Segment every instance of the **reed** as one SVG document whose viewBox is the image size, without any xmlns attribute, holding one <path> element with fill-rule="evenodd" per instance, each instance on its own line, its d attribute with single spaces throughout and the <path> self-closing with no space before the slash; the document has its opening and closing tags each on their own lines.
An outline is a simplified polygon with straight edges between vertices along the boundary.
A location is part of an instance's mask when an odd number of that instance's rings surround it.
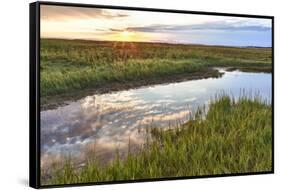
<svg viewBox="0 0 281 190">
<path fill-rule="evenodd" d="M 114 160 L 106 165 L 102 165 L 94 156 L 89 158 L 85 166 L 79 170 L 75 170 L 69 159 L 61 169 L 53 168 L 49 179 L 41 182 L 44 184 L 66 184 L 108 181 L 129 180 L 186 176 L 193 176 L 223 174 L 237 173 L 260 172 L 271 171 L 272 167 L 272 108 L 269 102 L 263 100 L 258 96 L 252 96 L 241 94 L 240 98 L 237 100 L 225 94 L 214 97 L 211 102 L 207 113 L 205 107 L 199 108 L 190 121 L 178 127 L 166 130 L 162 128 L 153 127 L 149 131 L 152 138 L 145 143 L 139 152 L 132 154 L 128 148 L 128 153 L 126 157 L 121 159 L 117 149 Z"/>
<path fill-rule="evenodd" d="M 170 44 L 154 43 L 128 42 L 107 42 L 76 40 L 41 39 L 41 48 L 40 53 L 41 61 L 40 65 L 41 77 L 41 96 L 42 98 L 71 93 L 86 89 L 100 89 L 107 85 L 115 83 L 128 85 L 134 81 L 145 81 L 148 85 L 155 79 L 161 80 L 170 77 L 171 79 L 181 75 L 197 78 L 209 76 L 219 76 L 215 71 L 210 75 L 210 67 L 221 66 L 239 68 L 246 71 L 259 71 L 271 72 L 271 48 L 245 48 L 213 46 Z"/>
</svg>

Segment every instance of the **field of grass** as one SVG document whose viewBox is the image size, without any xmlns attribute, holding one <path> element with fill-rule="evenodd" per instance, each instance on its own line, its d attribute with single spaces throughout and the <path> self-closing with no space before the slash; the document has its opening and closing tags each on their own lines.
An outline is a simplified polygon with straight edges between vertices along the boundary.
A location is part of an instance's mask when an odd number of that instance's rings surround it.
<svg viewBox="0 0 281 190">
<path fill-rule="evenodd" d="M 62 95 L 81 91 L 79 90 L 92 89 L 97 90 L 102 89 L 106 89 L 110 90 L 114 86 L 120 89 L 130 88 L 146 84 L 160 83 L 166 80 L 174 81 L 176 77 L 203 78 L 213 76 L 219 76 L 218 72 L 209 68 L 216 66 L 225 66 L 250 71 L 262 71 L 271 72 L 271 48 L 249 48 L 227 47 L 214 46 L 192 45 L 169 44 L 155 43 L 119 42 L 106 42 L 75 40 L 41 39 L 41 48 L 40 53 L 41 61 L 40 65 L 41 77 L 41 95 L 42 105 L 47 104 L 52 97 L 57 96 L 62 97 Z M 61 99 L 56 97 L 55 99 L 59 100 Z"/>
<path fill-rule="evenodd" d="M 86 166 L 79 170 L 75 170 L 70 161 L 66 162 L 64 166 L 58 168 L 54 167 L 48 180 L 42 180 L 42 184 L 64 184 L 124 180 L 144 179 L 183 176 L 193 176 L 206 175 L 271 171 L 272 167 L 272 106 L 258 97 L 241 96 L 237 101 L 226 95 L 220 95 L 211 101 L 208 111 L 204 108 L 199 108 L 190 121 L 178 127 L 171 129 L 167 129 L 153 128 L 148 131 L 152 138 L 148 139 L 139 152 L 132 154 L 129 147 L 127 156 L 123 159 L 121 159 L 117 150 L 115 160 L 106 165 L 101 165 L 94 155 L 87 160 Z M 46 179 L 43 172 L 41 178 Z"/>
</svg>

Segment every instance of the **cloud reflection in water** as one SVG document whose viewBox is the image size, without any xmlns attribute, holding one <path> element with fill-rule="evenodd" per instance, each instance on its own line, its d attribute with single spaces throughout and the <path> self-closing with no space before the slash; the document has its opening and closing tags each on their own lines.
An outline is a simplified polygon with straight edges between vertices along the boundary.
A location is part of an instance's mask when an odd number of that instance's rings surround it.
<svg viewBox="0 0 281 190">
<path fill-rule="evenodd" d="M 209 101 L 211 97 L 220 90 L 228 92 L 237 97 L 242 89 L 246 89 L 258 90 L 264 98 L 271 98 L 271 74 L 257 73 L 244 73 L 237 71 L 232 72 L 225 72 L 222 78 L 210 79 L 205 79 L 193 81 L 180 82 L 175 84 L 166 84 L 105 94 L 88 96 L 80 100 L 54 110 L 41 111 L 41 160 L 42 166 L 47 165 L 50 160 L 58 160 L 61 156 L 70 154 L 80 159 L 85 157 L 95 146 L 96 154 L 100 155 L 102 159 L 112 157 L 115 149 L 118 148 L 122 149 L 127 147 L 129 138 L 133 146 L 136 147 L 143 143 L 144 133 L 138 133 L 147 127 L 156 126 L 166 127 L 176 125 L 180 122 L 186 122 L 190 113 L 199 106 Z"/>
</svg>

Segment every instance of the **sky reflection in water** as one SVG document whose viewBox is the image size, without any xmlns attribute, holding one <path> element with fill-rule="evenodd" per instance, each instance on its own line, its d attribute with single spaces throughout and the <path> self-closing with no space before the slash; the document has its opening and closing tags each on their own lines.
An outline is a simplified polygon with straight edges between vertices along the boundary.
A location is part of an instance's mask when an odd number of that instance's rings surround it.
<svg viewBox="0 0 281 190">
<path fill-rule="evenodd" d="M 271 74 L 259 73 L 250 73 L 235 71 L 231 72 L 227 72 L 220 78 L 198 80 L 167 84 L 122 91 L 106 94 L 88 96 L 80 100 L 54 110 L 41 111 L 41 161 L 47 160 L 51 157 L 67 154 L 76 155 L 82 157 L 95 146 L 96 150 L 100 152 L 112 151 L 114 149 L 128 146 L 128 139 L 130 138 L 131 143 L 136 145 L 142 143 L 144 138 L 140 131 L 147 127 L 156 126 L 166 127 L 175 125 L 181 122 L 187 121 L 189 114 L 193 112 L 197 107 L 207 103 L 214 95 L 222 90 L 227 93 L 230 93 L 236 97 L 241 93 L 241 89 L 250 90 L 254 93 L 257 92 L 264 98 L 271 100 Z"/>
</svg>

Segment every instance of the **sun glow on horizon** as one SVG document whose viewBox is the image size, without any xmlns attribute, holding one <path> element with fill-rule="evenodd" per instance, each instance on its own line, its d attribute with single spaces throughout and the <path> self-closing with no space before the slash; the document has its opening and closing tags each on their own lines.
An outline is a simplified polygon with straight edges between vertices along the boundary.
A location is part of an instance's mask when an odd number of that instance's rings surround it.
<svg viewBox="0 0 281 190">
<path fill-rule="evenodd" d="M 130 31 L 125 30 L 121 32 L 120 35 L 120 40 L 123 41 L 133 41 L 134 39 L 134 37 L 136 37 L 134 32 L 130 32 Z"/>
<path fill-rule="evenodd" d="M 127 30 L 123 30 L 107 36 L 106 40 L 112 41 L 129 42 L 151 42 L 152 40 L 153 39 L 149 36 L 146 36 L 146 35 L 142 33 L 129 31 Z"/>
<path fill-rule="evenodd" d="M 266 47 L 271 46 L 271 19 L 229 17 L 209 15 L 198 15 L 162 12 L 149 12 L 125 10 L 115 10 L 95 8 L 75 7 L 67 7 L 51 5 L 40 5 L 41 14 L 40 31 L 41 37 L 46 38 L 79 39 L 108 41 L 141 42 L 152 42 L 175 43 L 189 44 L 190 43 L 198 44 L 217 45 L 244 46 L 257 46 Z"/>
</svg>

